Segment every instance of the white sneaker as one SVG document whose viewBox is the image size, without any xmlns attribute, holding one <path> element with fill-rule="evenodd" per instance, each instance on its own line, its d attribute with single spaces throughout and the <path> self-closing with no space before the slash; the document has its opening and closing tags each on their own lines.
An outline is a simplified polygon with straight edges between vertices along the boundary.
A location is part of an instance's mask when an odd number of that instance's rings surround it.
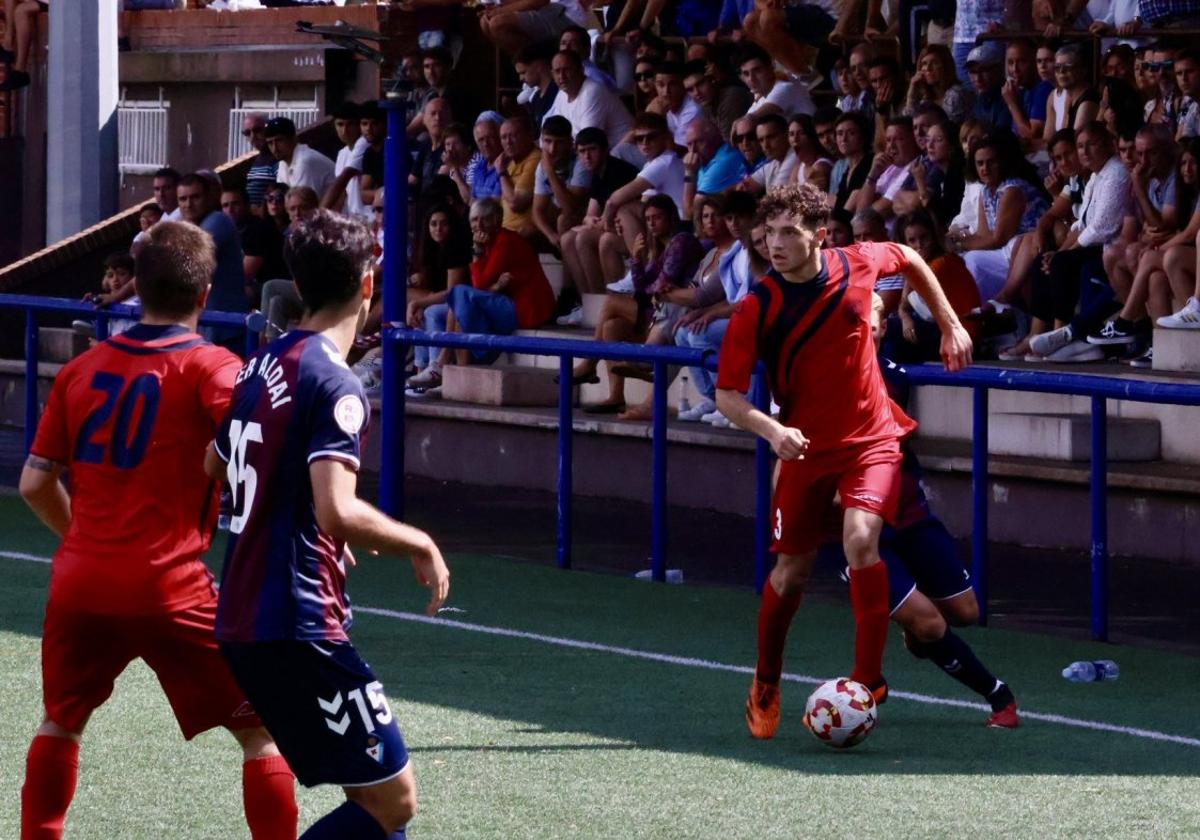
<svg viewBox="0 0 1200 840">
<path fill-rule="evenodd" d="M 582 325 L 583 311 L 582 305 L 577 305 L 566 315 L 557 318 L 556 323 L 560 326 L 564 326 L 577 327 Z"/>
<path fill-rule="evenodd" d="M 707 421 L 713 428 L 722 429 L 728 429 L 733 427 L 732 422 L 724 415 L 718 411 L 717 411 L 714 418 Z"/>
<path fill-rule="evenodd" d="M 1184 306 L 1177 313 L 1159 318 L 1156 322 L 1157 326 L 1169 329 L 1200 329 L 1200 301 L 1195 297 L 1189 297 Z"/>
<path fill-rule="evenodd" d="M 412 377 L 408 379 L 407 385 L 414 388 L 428 388 L 441 385 L 442 379 L 442 372 L 440 367 L 437 363 L 433 363 Z"/>
<path fill-rule="evenodd" d="M 1030 353 L 1045 357 L 1049 356 L 1072 342 L 1073 337 L 1070 325 L 1033 336 L 1030 340 Z"/>
<path fill-rule="evenodd" d="M 1100 361 L 1105 358 L 1104 350 L 1100 347 L 1084 341 L 1073 341 L 1061 347 L 1046 357 L 1044 361 L 1054 363 L 1076 363 Z"/>
<path fill-rule="evenodd" d="M 714 402 L 707 400 L 702 400 L 695 405 L 685 410 L 681 410 L 677 416 L 678 420 L 684 422 L 699 422 L 704 417 L 717 410 Z"/>
<path fill-rule="evenodd" d="M 605 285 L 609 292 L 616 294 L 626 294 L 631 295 L 636 291 L 631 275 L 627 272 L 620 280 Z"/>
</svg>

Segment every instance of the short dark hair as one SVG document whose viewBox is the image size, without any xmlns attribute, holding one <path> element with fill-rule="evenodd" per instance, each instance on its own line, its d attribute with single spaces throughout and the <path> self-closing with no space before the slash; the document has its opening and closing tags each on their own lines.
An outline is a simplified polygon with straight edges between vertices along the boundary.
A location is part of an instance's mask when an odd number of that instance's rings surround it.
<svg viewBox="0 0 1200 840">
<path fill-rule="evenodd" d="M 320 209 L 311 216 L 293 225 L 285 241 L 284 258 L 294 280 L 306 310 L 311 313 L 346 304 L 360 291 L 363 277 L 373 256 L 374 238 L 366 224 L 356 219 Z"/>
<path fill-rule="evenodd" d="M 582 71 L 584 66 L 582 57 L 573 50 L 560 50 L 555 53 L 553 57 L 560 57 L 568 61 L 573 64 L 575 68 Z"/>
<path fill-rule="evenodd" d="M 453 65 L 453 56 L 447 48 L 440 46 L 436 46 L 425 50 L 421 54 L 423 60 L 431 58 L 449 67 Z"/>
<path fill-rule="evenodd" d="M 745 64 L 754 60 L 759 60 L 769 67 L 773 66 L 770 56 L 762 47 L 756 44 L 750 43 L 743 46 L 735 53 L 734 66 L 740 69 Z"/>
<path fill-rule="evenodd" d="M 268 139 L 274 137 L 287 137 L 291 138 L 296 136 L 296 127 L 293 121 L 286 117 L 275 117 L 267 121 L 264 131 L 264 137 Z"/>
<path fill-rule="evenodd" d="M 559 41 L 561 41 L 562 36 L 570 32 L 582 35 L 588 42 L 590 45 L 590 35 L 587 29 L 577 24 L 572 24 L 565 28 L 559 35 Z"/>
<path fill-rule="evenodd" d="M 200 185 L 206 193 L 211 190 L 212 184 L 209 180 L 197 173 L 193 172 L 183 176 L 178 180 L 176 186 L 189 187 Z"/>
<path fill-rule="evenodd" d="M 470 129 L 461 123 L 452 123 L 443 130 L 443 138 L 450 136 L 455 136 L 468 146 L 472 146 L 474 142 L 473 135 Z"/>
<path fill-rule="evenodd" d="M 575 138 L 575 143 L 577 147 L 585 145 L 593 145 L 607 149 L 609 144 L 606 133 L 602 129 L 592 126 L 580 130 Z"/>
<path fill-rule="evenodd" d="M 143 204 L 139 210 L 139 214 L 141 213 L 150 212 L 161 216 L 164 212 L 161 206 L 156 202 L 151 201 Z"/>
<path fill-rule="evenodd" d="M 859 111 L 847 111 L 840 114 L 836 121 L 838 125 L 847 122 L 851 122 L 856 125 L 863 137 L 865 143 L 869 143 L 871 139 L 873 126 L 864 114 Z"/>
<path fill-rule="evenodd" d="M 1054 133 L 1046 147 L 1048 150 L 1052 150 L 1054 146 L 1060 143 L 1066 142 L 1074 149 L 1076 141 L 1076 135 L 1073 128 L 1068 127 L 1059 130 Z M 1132 137 L 1127 139 L 1133 139 Z"/>
<path fill-rule="evenodd" d="M 153 179 L 159 179 L 161 178 L 170 180 L 177 186 L 181 178 L 181 173 L 172 167 L 164 167 L 155 171 L 153 175 Z"/>
<path fill-rule="evenodd" d="M 529 64 L 541 61 L 549 63 L 553 56 L 558 50 L 556 45 L 545 42 L 536 42 L 528 44 L 521 48 L 516 57 L 514 63 Z"/>
<path fill-rule="evenodd" d="M 811 183 L 787 185 L 775 188 L 768 192 L 762 201 L 760 208 L 765 219 L 787 213 L 798 216 L 806 226 L 816 228 L 827 224 L 830 212 L 830 203 L 826 193 Z"/>
<path fill-rule="evenodd" d="M 703 60 L 693 60 L 685 63 L 683 69 L 683 74 L 684 78 L 695 75 L 705 76 L 707 72 L 707 63 Z"/>
<path fill-rule="evenodd" d="M 664 61 L 657 64 L 654 71 L 656 75 L 665 75 L 676 76 L 682 78 L 684 74 L 684 68 L 682 64 L 675 62 Z"/>
<path fill-rule="evenodd" d="M 812 120 L 814 125 L 828 125 L 830 122 L 836 125 L 838 120 L 842 119 L 842 113 L 841 109 L 833 105 L 826 105 L 825 107 L 819 108 L 813 112 Z"/>
<path fill-rule="evenodd" d="M 665 133 L 669 131 L 669 127 L 665 117 L 659 113 L 643 111 L 635 116 L 633 124 L 634 129 L 643 129 L 653 131 L 656 133 Z"/>
<path fill-rule="evenodd" d="M 135 276 L 136 290 L 145 311 L 154 315 L 181 318 L 189 316 L 199 308 L 200 300 L 210 285 L 216 268 L 216 248 L 212 237 L 198 226 L 185 222 L 164 221 L 154 226 L 148 233 L 148 240 L 141 247 L 135 260 Z"/>
<path fill-rule="evenodd" d="M 365 119 L 376 121 L 385 121 L 386 115 L 384 111 L 375 100 L 370 100 L 361 104 L 359 108 L 359 117 L 360 121 Z"/>
<path fill-rule="evenodd" d="M 897 115 L 888 118 L 886 122 L 886 127 L 898 126 L 907 129 L 911 134 L 914 130 L 913 117 L 908 115 Z"/>
<path fill-rule="evenodd" d="M 335 120 L 358 121 L 360 114 L 360 106 L 354 101 L 348 100 L 343 102 L 335 108 L 332 115 Z"/>
<path fill-rule="evenodd" d="M 103 263 L 105 268 L 128 273 L 133 274 L 135 267 L 135 262 L 133 257 L 127 252 L 118 252 L 110 254 L 106 257 Z"/>
<path fill-rule="evenodd" d="M 786 133 L 788 121 L 783 115 L 777 112 L 769 112 L 752 118 L 756 128 L 763 125 L 772 125 Z"/>
<path fill-rule="evenodd" d="M 742 191 L 734 191 L 725 195 L 724 204 L 722 210 L 722 215 L 743 216 L 755 216 L 758 211 L 758 203 L 755 197 L 750 193 Z"/>
<path fill-rule="evenodd" d="M 567 118 L 560 115 L 554 115 L 546 118 L 541 127 L 541 136 L 546 137 L 564 138 L 569 139 L 572 137 L 572 126 L 570 122 Z"/>
</svg>

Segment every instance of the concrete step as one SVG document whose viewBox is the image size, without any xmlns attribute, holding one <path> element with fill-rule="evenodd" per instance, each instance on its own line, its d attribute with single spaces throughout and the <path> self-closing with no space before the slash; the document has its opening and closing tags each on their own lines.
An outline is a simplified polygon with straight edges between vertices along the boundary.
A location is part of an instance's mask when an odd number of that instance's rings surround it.
<svg viewBox="0 0 1200 840">
<path fill-rule="evenodd" d="M 678 408 L 681 397 L 686 394 L 689 404 L 694 405 L 702 399 L 689 376 L 677 375 L 668 389 L 667 396 L 668 404 L 673 413 Z M 599 383 L 581 386 L 581 400 L 583 404 L 599 402 L 609 399 L 608 362 L 601 362 L 598 369 Z M 625 400 L 628 405 L 639 404 L 652 398 L 653 384 L 626 377 L 624 387 Z"/>
<path fill-rule="evenodd" d="M 560 296 L 564 286 L 564 267 L 562 261 L 553 255 L 544 253 L 538 255 L 544 272 L 553 290 L 556 301 Z"/>
<path fill-rule="evenodd" d="M 998 455 L 1021 456 L 1063 461 L 1086 462 L 1091 458 L 1091 414 L 1048 414 L 1002 413 L 991 416 L 989 424 L 989 452 Z M 1109 459 L 1124 461 L 1158 461 L 1161 455 L 1159 422 L 1151 419 L 1110 418 L 1107 425 L 1107 453 Z"/>
<path fill-rule="evenodd" d="M 42 327 L 38 330 L 39 362 L 56 363 L 65 363 L 86 350 L 88 346 L 88 339 L 84 336 L 77 334 L 72 328 L 60 328 Z"/>
<path fill-rule="evenodd" d="M 558 400 L 558 388 L 553 371 L 541 368 L 500 364 L 487 365 L 448 366 L 443 369 L 442 392 L 444 399 L 491 406 L 547 406 L 556 405 Z"/>
<path fill-rule="evenodd" d="M 1153 369 L 1157 371 L 1168 371 L 1200 373 L 1200 330 L 1188 330 L 1155 328 L 1153 338 L 1154 355 Z"/>
</svg>

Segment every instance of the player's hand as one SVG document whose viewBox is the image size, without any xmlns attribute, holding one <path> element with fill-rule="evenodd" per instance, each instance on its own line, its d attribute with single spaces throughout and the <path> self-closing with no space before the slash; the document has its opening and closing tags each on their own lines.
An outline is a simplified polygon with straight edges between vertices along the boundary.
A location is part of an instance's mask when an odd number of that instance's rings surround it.
<svg viewBox="0 0 1200 840">
<path fill-rule="evenodd" d="M 344 567 L 348 569 L 357 567 L 357 560 L 349 545 L 348 544 L 344 546 L 342 557 Z"/>
<path fill-rule="evenodd" d="M 772 449 L 780 460 L 799 460 L 803 458 L 810 443 L 799 429 L 780 425 L 770 444 Z"/>
<path fill-rule="evenodd" d="M 955 323 L 951 330 L 943 333 L 941 343 L 941 355 L 946 371 L 955 372 L 969 366 L 972 360 L 973 346 L 972 340 L 961 324 Z"/>
<path fill-rule="evenodd" d="M 428 546 L 424 551 L 414 552 L 412 556 L 412 562 L 418 582 L 431 590 L 431 597 L 425 613 L 430 616 L 435 616 L 445 602 L 448 595 L 450 574 L 437 545 L 430 538 Z"/>
</svg>

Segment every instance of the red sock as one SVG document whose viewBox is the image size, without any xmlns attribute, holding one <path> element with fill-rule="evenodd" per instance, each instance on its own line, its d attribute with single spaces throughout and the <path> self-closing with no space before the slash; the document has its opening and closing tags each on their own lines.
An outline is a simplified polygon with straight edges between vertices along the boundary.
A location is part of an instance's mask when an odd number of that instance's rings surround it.
<svg viewBox="0 0 1200 840">
<path fill-rule="evenodd" d="M 253 840 L 295 840 L 298 829 L 298 810 L 295 799 L 295 777 L 283 756 L 268 756 L 249 760 L 243 763 L 243 796 L 245 816 Z"/>
<path fill-rule="evenodd" d="M 850 678 L 871 687 L 880 681 L 884 648 L 887 638 L 889 619 L 888 603 L 889 583 L 885 564 L 880 561 L 866 568 L 850 570 L 850 587 L 851 601 L 856 624 L 855 665 Z"/>
<path fill-rule="evenodd" d="M 783 667 L 783 656 L 787 634 L 792 620 L 801 602 L 802 593 L 786 597 L 779 595 L 768 580 L 763 590 L 757 626 L 758 657 L 756 671 L 757 678 L 762 682 L 777 684 L 780 680 Z"/>
<path fill-rule="evenodd" d="M 79 744 L 71 739 L 37 734 L 32 742 L 27 755 L 25 783 L 21 791 L 21 840 L 57 840 L 62 837 L 66 815 L 75 791 L 78 773 Z"/>
</svg>

